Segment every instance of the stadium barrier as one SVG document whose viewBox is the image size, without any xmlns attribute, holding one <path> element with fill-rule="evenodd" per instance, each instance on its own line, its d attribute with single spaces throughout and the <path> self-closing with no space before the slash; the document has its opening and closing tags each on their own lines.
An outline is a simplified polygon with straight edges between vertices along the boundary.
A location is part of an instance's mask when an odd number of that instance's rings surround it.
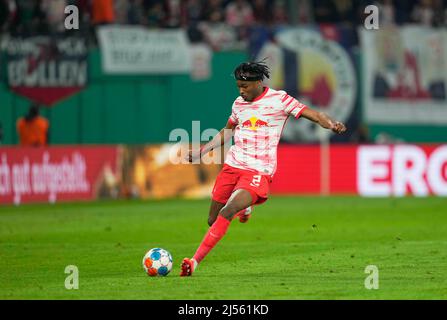
<svg viewBox="0 0 447 320">
<path fill-rule="evenodd" d="M 0 152 L 0 203 L 13 203 L 18 204 L 22 203 L 68 201 L 83 200 L 94 200 L 100 196 L 105 183 L 110 183 L 110 179 L 118 175 L 118 148 L 114 146 L 85 146 L 79 147 L 62 146 L 44 148 L 1 147 Z"/>
<path fill-rule="evenodd" d="M 355 194 L 363 196 L 403 196 L 407 195 L 424 196 L 434 195 L 441 196 L 447 196 L 447 145 L 433 144 L 418 145 L 414 144 L 388 145 L 331 145 L 328 153 L 329 161 L 323 161 L 321 155 L 322 149 L 318 146 L 280 145 L 278 149 L 278 168 L 272 183 L 271 192 L 275 194 L 286 194 L 303 193 L 316 194 L 321 193 L 324 188 L 325 184 L 329 185 L 329 194 Z M 324 163 L 328 163 L 328 168 L 323 167 Z"/>
<path fill-rule="evenodd" d="M 89 200 L 104 198 L 133 198 L 154 199 L 178 197 L 189 198 L 209 198 L 216 177 L 221 167 L 221 164 L 174 164 L 168 159 L 172 144 L 143 146 L 59 146 L 44 148 L 31 148 L 5 147 L 0 149 L 0 204 Z M 428 145 L 401 144 L 397 145 L 330 145 L 327 153 L 328 161 L 323 160 L 321 147 L 317 145 L 280 145 L 278 149 L 278 165 L 271 187 L 271 194 L 322 194 L 324 188 L 328 185 L 328 194 L 355 194 L 363 196 L 403 196 L 407 195 L 422 196 L 447 196 L 447 145 Z"/>
</svg>

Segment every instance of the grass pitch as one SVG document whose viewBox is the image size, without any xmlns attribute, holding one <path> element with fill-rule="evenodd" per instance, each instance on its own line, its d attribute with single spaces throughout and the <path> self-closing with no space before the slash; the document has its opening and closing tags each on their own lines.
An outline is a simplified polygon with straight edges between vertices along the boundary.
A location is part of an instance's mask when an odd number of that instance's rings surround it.
<svg viewBox="0 0 447 320">
<path fill-rule="evenodd" d="M 0 208 L 0 299 L 447 299 L 447 200 L 442 198 L 406 198 L 376 199 L 353 197 L 284 197 L 272 196 L 265 204 L 256 207 L 251 220 L 246 225 L 234 220 L 226 236 L 205 259 L 191 278 L 179 278 L 179 266 L 182 258 L 192 256 L 207 230 L 207 217 L 209 201 L 171 200 L 167 201 L 124 201 L 43 205 L 5 206 Z M 152 278 L 144 274 L 141 263 L 144 253 L 152 247 L 161 247 L 170 251 L 174 258 L 174 268 L 168 277 Z M 79 290 L 66 290 L 64 284 L 67 276 L 64 272 L 66 265 L 76 265 L 79 270 Z M 365 267 L 373 264 L 379 269 L 379 290 L 365 289 Z"/>
</svg>

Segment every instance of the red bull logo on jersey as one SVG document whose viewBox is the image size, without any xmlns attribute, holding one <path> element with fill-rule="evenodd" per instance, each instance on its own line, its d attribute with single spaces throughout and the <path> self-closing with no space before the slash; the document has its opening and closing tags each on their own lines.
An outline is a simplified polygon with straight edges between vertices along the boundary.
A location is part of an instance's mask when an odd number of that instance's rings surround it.
<svg viewBox="0 0 447 320">
<path fill-rule="evenodd" d="M 242 123 L 242 127 L 244 128 L 248 128 L 251 130 L 256 130 L 261 127 L 268 127 L 269 125 L 268 123 L 254 116 L 253 115 L 250 119 L 243 122 Z"/>
</svg>

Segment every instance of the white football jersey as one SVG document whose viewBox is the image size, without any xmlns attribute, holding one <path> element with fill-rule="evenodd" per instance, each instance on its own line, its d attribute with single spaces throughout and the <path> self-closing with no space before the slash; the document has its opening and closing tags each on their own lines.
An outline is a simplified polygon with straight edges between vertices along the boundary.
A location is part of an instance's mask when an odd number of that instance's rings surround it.
<svg viewBox="0 0 447 320">
<path fill-rule="evenodd" d="M 291 115 L 297 119 L 307 106 L 290 96 L 284 91 L 279 91 L 266 87 L 263 93 L 253 101 L 249 102 L 239 96 L 233 103 L 231 116 L 229 117 L 229 121 L 236 125 L 234 136 L 234 144 L 227 153 L 225 163 L 231 166 L 242 169 L 256 171 L 260 173 L 272 176 L 275 173 L 277 164 L 277 146 L 287 119 Z"/>
</svg>

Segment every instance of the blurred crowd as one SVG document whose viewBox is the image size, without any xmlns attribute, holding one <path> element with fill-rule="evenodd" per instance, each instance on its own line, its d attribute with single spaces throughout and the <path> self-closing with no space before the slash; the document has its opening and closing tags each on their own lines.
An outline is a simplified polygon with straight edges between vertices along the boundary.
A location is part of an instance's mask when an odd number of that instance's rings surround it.
<svg viewBox="0 0 447 320">
<path fill-rule="evenodd" d="M 0 27 L 3 33 L 22 34 L 33 34 L 59 32 L 64 32 L 65 6 L 75 5 L 79 8 L 81 29 L 91 31 L 95 26 L 105 24 L 119 24 L 142 25 L 152 28 L 176 28 L 180 27 L 194 30 L 215 29 L 222 33 L 228 27 L 237 29 L 237 38 L 242 39 L 246 36 L 248 28 L 259 25 L 271 27 L 286 25 L 307 24 L 311 23 L 324 24 L 334 23 L 354 25 L 362 24 L 365 18 L 364 8 L 371 3 L 379 7 L 381 24 L 399 24 L 416 23 L 437 27 L 447 27 L 447 0 L 383 0 L 375 1 L 359 0 L 355 1 L 347 0 L 0 0 Z"/>
</svg>

